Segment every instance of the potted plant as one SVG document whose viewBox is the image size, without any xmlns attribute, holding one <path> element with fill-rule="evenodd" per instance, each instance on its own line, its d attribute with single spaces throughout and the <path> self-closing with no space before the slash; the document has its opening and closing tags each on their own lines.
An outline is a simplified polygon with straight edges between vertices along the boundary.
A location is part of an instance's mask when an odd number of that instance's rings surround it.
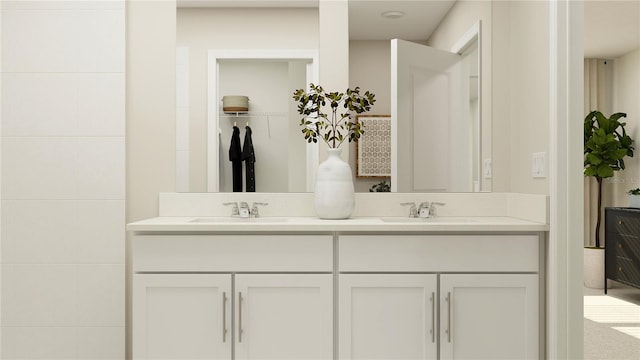
<svg viewBox="0 0 640 360">
<path fill-rule="evenodd" d="M 386 180 L 381 181 L 381 182 L 374 185 L 369 189 L 369 192 L 390 192 L 390 184 L 388 184 Z"/>
<path fill-rule="evenodd" d="M 625 130 L 626 123 L 618 121 L 622 118 L 626 117 L 626 113 L 615 113 L 608 118 L 599 111 L 592 111 L 584 118 L 584 176 L 595 178 L 598 184 L 597 199 L 597 217 L 595 231 L 595 247 L 585 247 L 585 257 L 584 261 L 585 269 L 585 286 L 602 288 L 604 284 L 604 253 L 600 238 L 600 229 L 602 214 L 602 189 L 603 179 L 615 176 L 613 172 L 625 169 L 624 156 L 633 157 L 634 142 Z"/>
<path fill-rule="evenodd" d="M 351 121 L 352 113 L 360 114 L 370 110 L 371 106 L 375 103 L 375 95 L 368 91 L 361 95 L 359 86 L 344 92 L 326 92 L 321 86 L 311 83 L 308 91 L 304 89 L 299 89 L 294 92 L 293 99 L 298 102 L 298 112 L 303 116 L 300 123 L 304 137 L 308 143 L 317 143 L 320 137 L 328 146 L 328 159 L 319 165 L 316 182 L 315 195 L 315 209 L 318 217 L 328 219 L 341 219 L 348 218 L 353 211 L 355 204 L 355 199 L 352 174 L 349 164 L 340 159 L 340 146 L 346 139 L 350 142 L 360 138 L 364 132 L 360 124 Z"/>
<path fill-rule="evenodd" d="M 636 189 L 632 189 L 627 192 L 629 195 L 629 207 L 636 208 L 640 208 L 640 188 L 634 188 Z"/>
</svg>

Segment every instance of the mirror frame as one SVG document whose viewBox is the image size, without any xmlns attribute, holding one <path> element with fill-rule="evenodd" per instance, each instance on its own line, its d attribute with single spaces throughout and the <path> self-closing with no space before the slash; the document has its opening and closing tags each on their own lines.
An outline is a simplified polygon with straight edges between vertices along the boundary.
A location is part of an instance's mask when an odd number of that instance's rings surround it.
<svg viewBox="0 0 640 360">
<path fill-rule="evenodd" d="M 220 175 L 218 150 L 219 146 L 220 122 L 219 77 L 219 60 L 310 60 L 310 71 L 308 71 L 307 82 L 317 83 L 319 76 L 319 54 L 318 50 L 295 49 L 291 50 L 208 50 L 208 71 L 207 128 L 207 192 L 220 192 Z M 313 186 L 308 179 L 315 179 L 315 175 L 319 161 L 319 152 L 317 144 L 308 145 L 309 150 L 307 156 L 307 191 L 312 191 Z"/>
</svg>

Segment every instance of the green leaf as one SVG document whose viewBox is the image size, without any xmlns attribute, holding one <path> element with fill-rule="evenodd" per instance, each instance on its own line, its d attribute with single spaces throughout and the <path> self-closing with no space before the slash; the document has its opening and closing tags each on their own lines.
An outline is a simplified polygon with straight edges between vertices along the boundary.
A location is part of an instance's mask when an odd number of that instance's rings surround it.
<svg viewBox="0 0 640 360">
<path fill-rule="evenodd" d="M 600 164 L 602 162 L 602 158 L 599 156 L 593 153 L 589 153 L 588 155 L 587 153 L 586 159 L 589 164 L 596 165 Z"/>
<path fill-rule="evenodd" d="M 610 166 L 603 164 L 602 164 L 597 167 L 597 176 L 602 178 L 606 178 L 611 177 L 614 175 L 614 171 Z"/>
<path fill-rule="evenodd" d="M 584 173 L 587 176 L 596 176 L 597 174 L 597 167 L 593 166 L 590 166 L 585 168 Z"/>
</svg>

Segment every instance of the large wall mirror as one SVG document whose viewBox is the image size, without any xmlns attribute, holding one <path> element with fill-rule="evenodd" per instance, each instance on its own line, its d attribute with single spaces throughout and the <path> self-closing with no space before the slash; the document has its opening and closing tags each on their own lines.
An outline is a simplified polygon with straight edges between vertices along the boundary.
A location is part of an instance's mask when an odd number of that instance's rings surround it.
<svg viewBox="0 0 640 360">
<path fill-rule="evenodd" d="M 256 157 L 256 192 L 304 192 L 313 190 L 315 172 L 322 147 L 307 144 L 300 133 L 296 104 L 291 97 L 294 89 L 302 87 L 318 78 L 318 45 L 320 37 L 318 1 L 217 1 L 177 1 L 177 112 L 177 192 L 231 191 L 231 166 L 229 160 L 229 144 L 234 125 L 239 128 L 243 140 L 247 124 L 251 128 Z M 491 117 L 484 116 L 488 101 L 483 100 L 483 64 L 482 20 L 474 15 L 474 10 L 461 10 L 458 19 L 448 20 L 457 5 L 455 0 L 429 1 L 401 1 L 349 0 L 349 87 L 357 86 L 375 93 L 377 102 L 367 115 L 391 115 L 392 142 L 392 173 L 390 178 L 354 177 L 356 192 L 367 192 L 383 181 L 391 185 L 392 192 L 462 192 L 491 191 Z M 248 95 L 250 110 L 245 114 L 223 113 L 221 98 L 227 95 Z M 350 143 L 351 170 L 356 170 L 356 144 Z M 491 1 L 482 4 L 491 15 Z"/>
</svg>

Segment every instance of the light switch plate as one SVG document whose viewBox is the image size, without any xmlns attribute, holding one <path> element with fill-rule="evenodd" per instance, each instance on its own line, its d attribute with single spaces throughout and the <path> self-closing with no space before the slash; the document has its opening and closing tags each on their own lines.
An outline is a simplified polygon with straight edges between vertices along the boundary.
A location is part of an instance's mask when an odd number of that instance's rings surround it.
<svg viewBox="0 0 640 360">
<path fill-rule="evenodd" d="M 546 178 L 546 152 L 538 152 L 532 154 L 532 178 Z"/>
<path fill-rule="evenodd" d="M 484 180 L 485 179 L 491 179 L 492 177 L 492 159 L 490 158 L 488 158 L 483 160 L 483 169 L 482 171 Z"/>
</svg>

